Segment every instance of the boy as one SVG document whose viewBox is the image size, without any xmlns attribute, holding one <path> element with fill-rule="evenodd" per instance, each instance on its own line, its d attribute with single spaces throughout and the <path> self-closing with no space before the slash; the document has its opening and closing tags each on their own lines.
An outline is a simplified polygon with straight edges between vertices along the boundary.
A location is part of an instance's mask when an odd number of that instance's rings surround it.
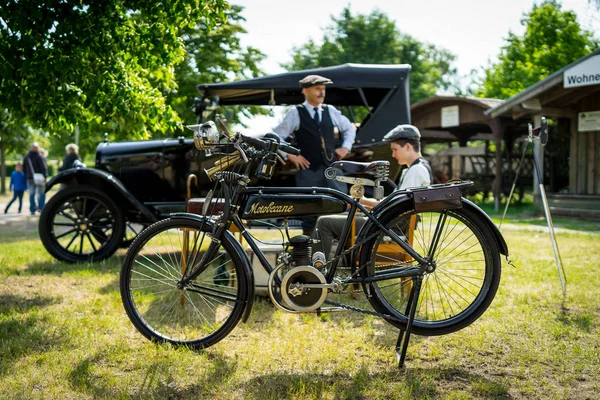
<svg viewBox="0 0 600 400">
<path fill-rule="evenodd" d="M 26 177 L 23 171 L 22 163 L 15 163 L 15 171 L 12 172 L 10 180 L 9 189 L 13 191 L 14 193 L 12 200 L 9 202 L 4 211 L 5 215 L 8 211 L 8 210 L 14 201 L 18 198 L 19 200 L 19 205 L 18 212 L 21 213 L 22 207 L 22 202 L 23 196 L 27 186 L 27 182 Z"/>
<path fill-rule="evenodd" d="M 433 180 L 431 168 L 428 163 L 423 157 L 421 153 L 420 133 L 418 128 L 412 125 L 405 124 L 399 125 L 386 134 L 382 141 L 390 144 L 393 158 L 395 158 L 399 165 L 405 165 L 409 168 L 403 170 L 397 190 L 403 190 L 408 188 L 428 186 Z M 341 234 L 348 215 L 346 213 L 341 215 L 331 215 L 319 217 L 317 221 L 317 230 L 323 246 L 323 251 L 328 259 L 331 249 L 333 239 L 339 238 Z M 377 205 L 381 201 L 371 198 L 363 197 L 360 199 L 360 203 L 371 208 Z M 357 230 L 365 223 L 366 218 L 357 217 Z"/>
</svg>

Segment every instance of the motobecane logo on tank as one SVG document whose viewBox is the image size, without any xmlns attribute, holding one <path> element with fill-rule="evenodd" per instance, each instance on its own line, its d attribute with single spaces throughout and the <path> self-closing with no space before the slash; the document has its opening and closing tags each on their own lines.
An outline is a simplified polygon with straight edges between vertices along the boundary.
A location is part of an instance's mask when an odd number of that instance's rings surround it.
<svg viewBox="0 0 600 400">
<path fill-rule="evenodd" d="M 253 203 L 248 211 L 248 214 L 270 214 L 274 213 L 278 214 L 285 213 L 291 213 L 295 210 L 293 205 L 284 205 L 276 204 L 275 202 L 271 202 L 267 205 L 261 204 L 257 202 Z"/>
</svg>

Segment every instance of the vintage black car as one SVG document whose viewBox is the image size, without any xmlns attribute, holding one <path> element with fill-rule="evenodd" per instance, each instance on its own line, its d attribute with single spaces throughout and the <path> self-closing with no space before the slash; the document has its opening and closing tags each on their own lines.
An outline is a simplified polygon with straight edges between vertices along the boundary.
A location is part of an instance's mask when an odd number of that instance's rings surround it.
<svg viewBox="0 0 600 400">
<path fill-rule="evenodd" d="M 97 148 L 94 168 L 80 167 L 61 172 L 47 183 L 46 191 L 59 184 L 64 185 L 47 203 L 40 216 L 39 231 L 41 239 L 48 252 L 58 259 L 69 262 L 97 261 L 109 257 L 120 247 L 127 246 L 131 239 L 145 226 L 185 209 L 187 181 L 191 173 L 198 177 L 198 185 L 192 185 L 192 197 L 204 196 L 212 185 L 203 170 L 211 168 L 219 155 L 208 155 L 195 149 L 190 133 L 190 138 L 120 142 L 101 142 Z M 349 159 L 364 161 L 376 159 L 390 159 L 389 147 L 380 143 L 383 135 L 398 124 L 410 122 L 408 77 L 410 70 L 409 65 L 372 65 L 347 64 L 339 66 L 285 73 L 256 79 L 217 84 L 197 85 L 202 96 L 197 103 L 196 111 L 199 116 L 208 116 L 216 103 L 221 106 L 234 105 L 294 105 L 304 101 L 297 81 L 310 74 L 324 75 L 334 82 L 328 87 L 326 102 L 340 108 L 353 121 L 353 107 L 364 107 L 367 115 L 362 121 L 354 121 L 358 124 L 357 136 Z M 270 184 L 283 185 L 294 185 L 294 171 L 289 167 L 281 169 Z M 396 176 L 399 168 L 394 161 L 390 176 Z"/>
</svg>

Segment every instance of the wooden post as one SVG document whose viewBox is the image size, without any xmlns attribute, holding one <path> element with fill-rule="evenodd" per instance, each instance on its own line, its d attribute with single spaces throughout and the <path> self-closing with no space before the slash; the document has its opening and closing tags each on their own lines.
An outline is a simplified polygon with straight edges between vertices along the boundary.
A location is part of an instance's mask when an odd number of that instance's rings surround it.
<svg viewBox="0 0 600 400">
<path fill-rule="evenodd" d="M 493 186 L 494 202 L 494 209 L 499 210 L 500 206 L 502 187 L 502 141 L 506 127 L 506 123 L 499 118 L 493 118 L 488 124 L 493 134 L 496 148 L 495 155 L 495 177 Z"/>
<path fill-rule="evenodd" d="M 577 193 L 577 154 L 578 138 L 577 123 L 578 125 L 577 117 L 569 117 L 570 131 L 570 139 L 569 162 L 569 192 L 573 194 Z"/>
</svg>

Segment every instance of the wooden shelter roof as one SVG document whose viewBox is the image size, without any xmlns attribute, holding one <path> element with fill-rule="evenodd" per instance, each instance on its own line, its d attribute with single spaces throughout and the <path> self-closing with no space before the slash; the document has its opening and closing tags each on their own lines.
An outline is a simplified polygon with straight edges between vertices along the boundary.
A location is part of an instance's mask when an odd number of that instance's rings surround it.
<svg viewBox="0 0 600 400">
<path fill-rule="evenodd" d="M 600 49 L 598 49 L 555 72 L 546 78 L 534 84 L 510 98 L 488 110 L 484 113 L 493 118 L 502 116 L 516 119 L 533 114 L 543 114 L 547 116 L 572 116 L 573 111 L 568 108 L 573 105 L 583 98 L 595 92 L 600 92 L 600 85 L 595 85 L 565 88 L 563 88 L 564 72 L 585 61 L 594 56 L 600 55 Z"/>
<path fill-rule="evenodd" d="M 493 136 L 490 122 L 493 118 L 484 113 L 490 108 L 502 103 L 499 99 L 453 96 L 433 96 L 415 103 L 411 107 L 412 124 L 416 126 L 421 130 L 422 138 L 431 142 L 459 141 L 463 142 L 469 140 L 492 140 Z M 451 106 L 459 106 L 459 122 L 458 126 L 446 127 L 442 126 L 442 109 Z"/>
</svg>

